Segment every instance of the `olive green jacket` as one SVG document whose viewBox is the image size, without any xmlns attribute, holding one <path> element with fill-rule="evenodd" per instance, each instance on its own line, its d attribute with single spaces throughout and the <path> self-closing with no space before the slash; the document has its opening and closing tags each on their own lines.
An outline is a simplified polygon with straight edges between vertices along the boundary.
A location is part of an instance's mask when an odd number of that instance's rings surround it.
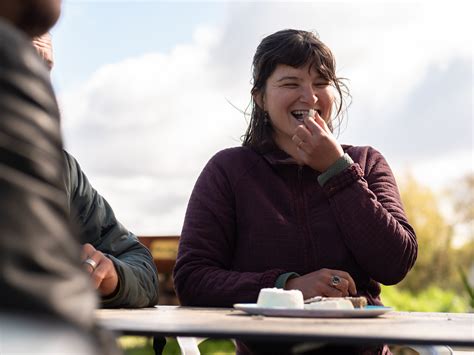
<svg viewBox="0 0 474 355">
<path fill-rule="evenodd" d="M 158 280 L 157 271 L 151 254 L 147 248 L 140 243 L 135 235 L 127 230 L 123 225 L 118 222 L 111 207 L 107 202 L 91 185 L 75 159 L 68 153 L 64 152 L 66 165 L 64 181 L 73 223 L 78 226 L 81 244 L 89 243 L 112 260 L 119 276 L 119 286 L 117 292 L 111 297 L 102 299 L 102 306 L 107 308 L 116 307 L 149 307 L 158 303 Z"/>
</svg>

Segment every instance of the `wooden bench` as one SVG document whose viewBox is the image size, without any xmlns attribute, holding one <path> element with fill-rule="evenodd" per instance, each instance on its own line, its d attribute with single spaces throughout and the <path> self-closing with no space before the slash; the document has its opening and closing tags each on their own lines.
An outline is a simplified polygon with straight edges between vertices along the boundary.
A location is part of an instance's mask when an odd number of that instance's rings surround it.
<svg viewBox="0 0 474 355">
<path fill-rule="evenodd" d="M 173 270 L 176 260 L 179 240 L 179 236 L 139 236 L 139 241 L 149 249 L 153 256 L 154 261 L 158 271 L 159 281 L 159 305 L 178 305 L 179 303 L 175 293 L 172 275 Z"/>
</svg>

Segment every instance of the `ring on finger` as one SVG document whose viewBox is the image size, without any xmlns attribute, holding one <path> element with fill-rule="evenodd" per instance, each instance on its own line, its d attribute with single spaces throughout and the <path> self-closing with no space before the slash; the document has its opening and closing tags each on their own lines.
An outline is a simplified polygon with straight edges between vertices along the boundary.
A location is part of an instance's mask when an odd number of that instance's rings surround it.
<svg viewBox="0 0 474 355">
<path fill-rule="evenodd" d="M 86 259 L 81 263 L 86 264 L 92 267 L 92 270 L 95 270 L 96 269 L 98 264 L 97 264 L 96 260 L 95 262 L 92 258 L 88 258 Z"/>
<path fill-rule="evenodd" d="M 341 278 L 339 276 L 335 275 L 334 274 L 331 278 L 331 286 L 336 286 L 340 284 L 341 280 Z"/>
</svg>

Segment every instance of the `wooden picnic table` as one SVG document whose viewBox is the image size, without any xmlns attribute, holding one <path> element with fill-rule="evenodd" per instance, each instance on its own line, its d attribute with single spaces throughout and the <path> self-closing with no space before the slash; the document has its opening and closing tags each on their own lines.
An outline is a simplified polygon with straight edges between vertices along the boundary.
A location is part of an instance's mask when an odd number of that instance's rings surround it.
<svg viewBox="0 0 474 355">
<path fill-rule="evenodd" d="M 474 346 L 474 314 L 455 313 L 390 312 L 374 318 L 302 318 L 251 316 L 234 309 L 212 308 L 198 308 L 174 306 L 158 306 L 154 308 L 138 309 L 102 309 L 96 311 L 96 317 L 103 327 L 122 334 L 151 336 L 156 335 L 178 337 L 230 338 L 245 340 L 318 342 L 333 343 L 375 343 L 429 345 Z"/>
</svg>

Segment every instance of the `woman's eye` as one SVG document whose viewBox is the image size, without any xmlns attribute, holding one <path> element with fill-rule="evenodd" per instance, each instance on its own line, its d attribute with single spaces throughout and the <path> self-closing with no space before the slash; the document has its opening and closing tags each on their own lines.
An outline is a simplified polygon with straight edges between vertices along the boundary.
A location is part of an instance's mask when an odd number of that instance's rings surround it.
<svg viewBox="0 0 474 355">
<path fill-rule="evenodd" d="M 329 82 L 318 82 L 314 84 L 316 87 L 320 88 L 329 86 Z"/>
<path fill-rule="evenodd" d="M 286 87 L 293 88 L 298 86 L 298 84 L 294 83 L 284 83 L 283 86 Z"/>
</svg>

